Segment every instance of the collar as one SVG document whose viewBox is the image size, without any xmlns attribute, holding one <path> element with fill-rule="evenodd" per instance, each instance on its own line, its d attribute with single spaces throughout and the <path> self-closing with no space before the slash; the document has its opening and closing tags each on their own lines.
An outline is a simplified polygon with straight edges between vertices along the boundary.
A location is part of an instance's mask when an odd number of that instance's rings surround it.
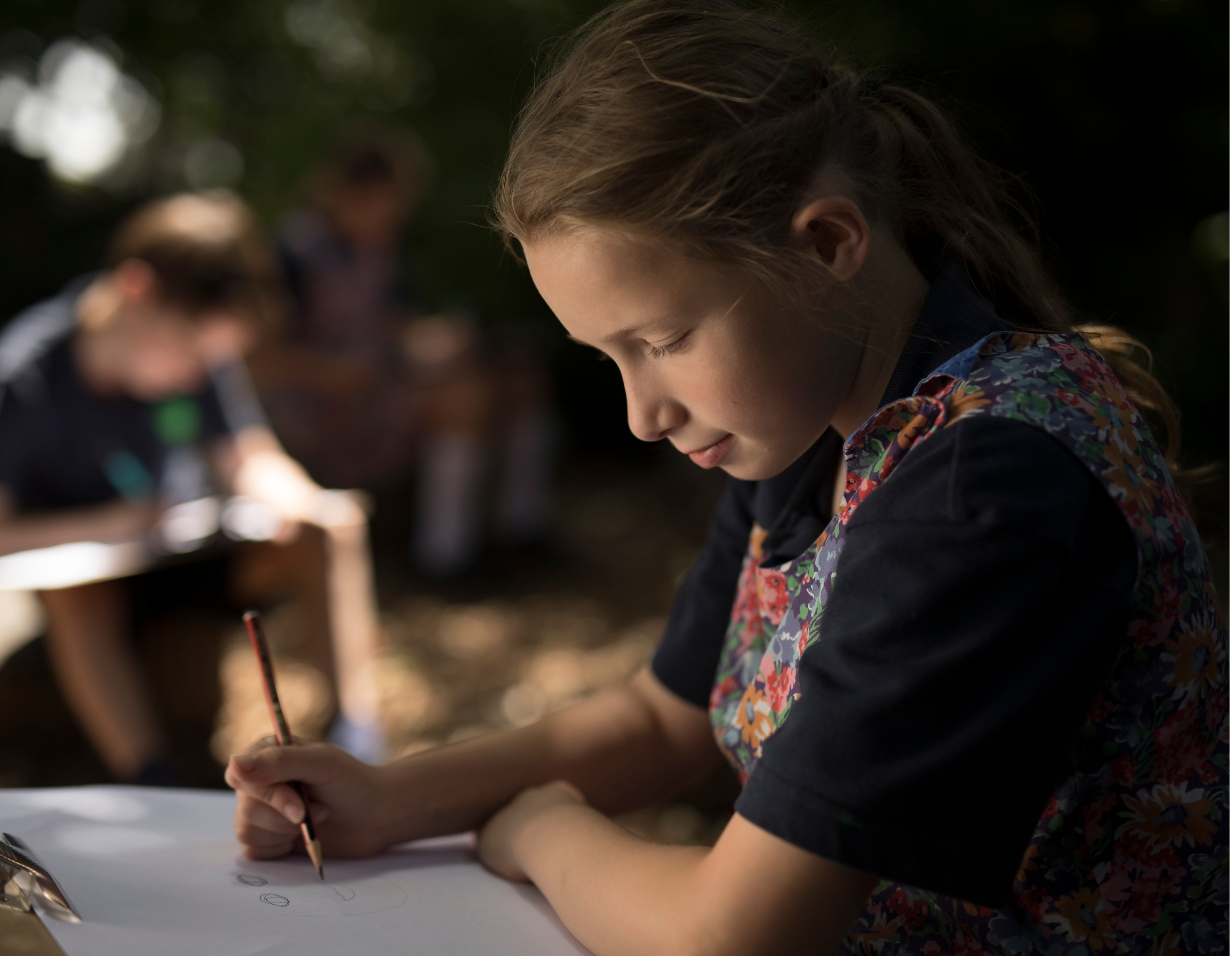
<svg viewBox="0 0 1230 956">
<path fill-rule="evenodd" d="M 997 316 L 991 303 L 975 291 L 963 264 L 954 262 L 948 266 L 932 284 L 879 404 L 882 407 L 913 394 L 919 382 L 950 359 L 992 333 L 1014 329 Z"/>
</svg>

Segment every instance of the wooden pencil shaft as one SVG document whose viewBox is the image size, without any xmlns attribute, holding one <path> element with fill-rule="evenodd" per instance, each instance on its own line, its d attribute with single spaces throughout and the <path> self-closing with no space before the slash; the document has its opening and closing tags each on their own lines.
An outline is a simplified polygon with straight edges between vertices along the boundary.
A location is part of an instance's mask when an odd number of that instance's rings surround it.
<svg viewBox="0 0 1230 956">
<path fill-rule="evenodd" d="M 261 680 L 279 746 L 291 745 L 292 739 L 279 699 L 270 656 L 259 613 L 253 609 L 244 613 L 243 618 L 261 673 Z M 306 851 L 323 880 L 323 851 L 317 837 L 305 788 L 301 781 L 288 781 L 302 802 L 304 810 L 304 817 L 300 824 Z"/>
<path fill-rule="evenodd" d="M 313 822 L 308 807 L 308 800 L 304 786 L 300 781 L 293 781 L 292 785 L 298 795 L 304 804 L 305 812 L 305 816 L 301 825 L 304 831 L 306 840 L 315 840 L 316 838 Z"/>
<path fill-rule="evenodd" d="M 259 613 L 249 609 L 244 615 L 244 620 L 261 671 L 262 683 L 279 744 L 290 745 L 292 738 L 279 698 L 271 660 Z"/>
</svg>

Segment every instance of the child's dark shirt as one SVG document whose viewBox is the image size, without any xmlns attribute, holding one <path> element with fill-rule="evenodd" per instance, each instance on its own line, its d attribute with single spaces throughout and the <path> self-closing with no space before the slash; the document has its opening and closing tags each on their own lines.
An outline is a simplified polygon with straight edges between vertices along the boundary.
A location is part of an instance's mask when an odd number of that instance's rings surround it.
<svg viewBox="0 0 1230 956">
<path fill-rule="evenodd" d="M 201 452 L 207 442 L 264 420 L 241 365 L 219 370 L 201 391 L 157 402 L 97 395 L 86 388 L 77 370 L 72 350 L 76 302 L 91 276 L 73 282 L 60 295 L 37 304 L 12 319 L 0 334 L 0 484 L 14 496 L 19 510 L 25 512 L 101 504 L 117 498 L 160 497 L 171 502 L 210 493 L 209 478 Z"/>
</svg>

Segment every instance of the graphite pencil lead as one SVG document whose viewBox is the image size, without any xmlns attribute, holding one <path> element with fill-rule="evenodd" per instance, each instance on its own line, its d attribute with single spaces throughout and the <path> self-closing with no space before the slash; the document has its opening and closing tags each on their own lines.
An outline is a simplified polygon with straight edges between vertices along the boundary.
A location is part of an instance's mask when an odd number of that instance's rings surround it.
<svg viewBox="0 0 1230 956">
<path fill-rule="evenodd" d="M 306 840 L 306 849 L 311 860 L 318 872 L 320 878 L 323 882 L 323 852 L 319 839 Z"/>
</svg>

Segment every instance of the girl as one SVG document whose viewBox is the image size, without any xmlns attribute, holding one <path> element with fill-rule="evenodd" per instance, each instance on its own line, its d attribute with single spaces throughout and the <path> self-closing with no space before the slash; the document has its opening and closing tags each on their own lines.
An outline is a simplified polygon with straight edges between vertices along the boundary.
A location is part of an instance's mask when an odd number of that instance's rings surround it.
<svg viewBox="0 0 1230 956">
<path fill-rule="evenodd" d="M 519 122 L 495 205 L 500 228 L 520 246 L 537 287 L 571 336 L 610 355 L 623 373 L 632 432 L 649 442 L 666 438 L 699 465 L 733 477 L 651 666 L 630 683 L 525 727 L 369 768 L 326 746 L 257 749 L 231 760 L 239 839 L 252 857 L 289 852 L 303 810 L 284 780 L 311 783 L 327 853 L 368 854 L 401 840 L 480 827 L 479 856 L 502 876 L 536 883 L 578 939 L 598 954 L 905 952 L 1090 954 L 1218 949 L 1225 880 L 1225 639 L 1206 558 L 1174 481 L 1175 415 L 1154 379 L 1122 357 L 1132 343 L 1112 331 L 1075 331 L 1072 311 L 1015 229 L 997 181 L 925 98 L 838 65 L 780 20 L 718 0 L 634 0 L 596 17 L 534 93 Z M 725 757 L 746 782 L 731 822 L 713 849 L 651 846 L 605 816 L 677 793 Z M 1157 411 L 1171 438 L 1165 454 L 1138 409 Z"/>
</svg>

